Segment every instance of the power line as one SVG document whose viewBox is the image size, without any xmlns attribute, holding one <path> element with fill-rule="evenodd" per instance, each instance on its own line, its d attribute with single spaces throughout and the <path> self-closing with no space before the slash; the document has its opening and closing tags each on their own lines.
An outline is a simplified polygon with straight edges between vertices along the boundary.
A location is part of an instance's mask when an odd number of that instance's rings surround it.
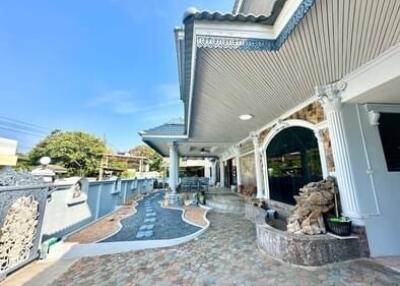
<svg viewBox="0 0 400 286">
<path fill-rule="evenodd" d="M 2 118 L 4 123 L 4 119 L 5 120 L 8 122 L 9 122 L 21 125 L 30 126 L 32 128 L 39 129 L 43 131 L 49 131 L 50 129 L 51 128 L 40 126 L 42 125 L 35 124 L 28 122 L 16 119 L 15 119 L 8 117 L 0 115 L 0 118 Z"/>
<path fill-rule="evenodd" d="M 27 135 L 29 135 L 35 137 L 43 137 L 43 135 L 44 133 L 41 134 L 32 132 L 25 130 L 23 130 L 15 128 L 2 126 L 0 124 L 0 129 L 1 129 L 13 132 L 21 133 Z"/>
<path fill-rule="evenodd" d="M 43 131 L 38 129 L 25 126 L 22 126 L 22 125 L 10 122 L 7 122 L 0 119 L 0 126 L 4 126 L 8 128 L 14 128 L 19 130 L 26 131 L 34 133 L 41 134 L 45 135 L 49 133 Z"/>
</svg>

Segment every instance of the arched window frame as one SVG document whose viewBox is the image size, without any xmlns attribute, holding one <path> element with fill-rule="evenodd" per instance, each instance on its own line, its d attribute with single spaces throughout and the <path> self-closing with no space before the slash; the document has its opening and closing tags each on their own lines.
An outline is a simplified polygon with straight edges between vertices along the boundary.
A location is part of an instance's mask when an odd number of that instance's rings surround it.
<svg viewBox="0 0 400 286">
<path fill-rule="evenodd" d="M 329 174 L 327 166 L 326 157 L 321 130 L 321 124 L 316 125 L 311 123 L 307 121 L 295 119 L 290 119 L 283 121 L 279 121 L 271 130 L 267 135 L 260 147 L 260 152 L 262 155 L 262 162 L 264 182 L 264 188 L 265 192 L 264 197 L 269 200 L 270 198 L 269 182 L 268 173 L 267 158 L 266 151 L 269 144 L 275 136 L 279 134 L 283 130 L 292 127 L 303 127 L 309 129 L 313 131 L 318 143 L 319 152 L 323 177 L 326 178 Z"/>
</svg>

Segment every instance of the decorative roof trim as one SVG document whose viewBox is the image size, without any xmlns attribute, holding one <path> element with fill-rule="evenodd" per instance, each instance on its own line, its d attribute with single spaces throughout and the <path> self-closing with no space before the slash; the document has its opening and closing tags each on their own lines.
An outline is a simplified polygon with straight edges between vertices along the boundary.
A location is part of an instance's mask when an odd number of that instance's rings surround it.
<svg viewBox="0 0 400 286">
<path fill-rule="evenodd" d="M 214 36 L 209 36 L 197 35 L 196 40 L 197 48 L 204 48 L 225 49 L 229 49 L 252 50 L 276 50 L 275 44 L 275 40 L 259 39 L 250 39 L 230 37 Z"/>
<path fill-rule="evenodd" d="M 172 139 L 186 139 L 189 137 L 186 135 L 175 135 L 159 134 L 161 135 L 153 134 L 147 134 L 149 135 L 144 134 L 140 134 L 142 138 L 155 138 Z"/>
<path fill-rule="evenodd" d="M 298 24 L 307 13 L 310 9 L 315 3 L 315 0 L 303 0 L 283 29 L 276 39 L 267 39 L 245 38 L 232 37 L 208 35 L 196 35 L 196 44 L 197 48 L 231 49 L 250 50 L 262 50 L 275 51 L 280 49 L 280 48 L 288 38 Z"/>
</svg>

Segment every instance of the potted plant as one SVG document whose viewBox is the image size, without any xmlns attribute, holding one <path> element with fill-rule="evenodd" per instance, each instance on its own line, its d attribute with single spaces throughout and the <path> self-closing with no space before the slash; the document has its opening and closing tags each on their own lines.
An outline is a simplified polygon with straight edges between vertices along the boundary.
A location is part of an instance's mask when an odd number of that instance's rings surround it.
<svg viewBox="0 0 400 286">
<path fill-rule="evenodd" d="M 338 204 L 337 196 L 337 192 L 335 192 L 334 198 L 335 212 L 335 216 L 328 217 L 326 220 L 326 225 L 329 231 L 337 235 L 342 236 L 348 236 L 351 234 L 352 230 L 352 224 L 351 220 L 347 217 L 339 215 Z"/>
<path fill-rule="evenodd" d="M 197 194 L 197 200 L 198 204 L 205 205 L 206 205 L 206 201 L 205 192 L 203 191 L 199 192 Z"/>
<path fill-rule="evenodd" d="M 351 234 L 352 228 L 352 223 L 350 219 L 346 217 L 342 216 L 337 216 L 339 217 L 331 217 L 327 219 L 327 227 L 329 231 L 337 235 L 342 236 L 348 236 Z"/>
</svg>

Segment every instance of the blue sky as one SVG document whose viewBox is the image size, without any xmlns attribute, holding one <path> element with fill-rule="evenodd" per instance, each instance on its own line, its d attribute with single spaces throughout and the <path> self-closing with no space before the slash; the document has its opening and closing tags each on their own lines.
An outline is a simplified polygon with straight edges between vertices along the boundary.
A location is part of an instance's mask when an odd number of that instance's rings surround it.
<svg viewBox="0 0 400 286">
<path fill-rule="evenodd" d="M 108 144 L 116 150 L 126 150 L 140 142 L 139 131 L 162 123 L 183 116 L 183 107 L 179 99 L 178 89 L 176 56 L 173 32 L 174 27 L 181 24 L 183 12 L 190 6 L 208 10 L 231 11 L 234 0 L 63 0 L 42 0 L 28 1 L 2 0 L 0 7 L 0 136 L 19 140 L 19 150 L 26 151 L 53 129 L 72 130 L 83 130 L 106 138 Z"/>
</svg>

